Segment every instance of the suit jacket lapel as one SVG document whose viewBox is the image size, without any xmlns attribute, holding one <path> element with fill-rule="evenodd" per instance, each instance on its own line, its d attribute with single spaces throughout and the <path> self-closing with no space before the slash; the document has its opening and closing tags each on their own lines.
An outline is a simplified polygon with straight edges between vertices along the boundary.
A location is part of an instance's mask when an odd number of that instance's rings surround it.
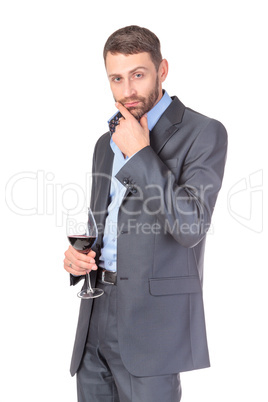
<svg viewBox="0 0 268 402">
<path fill-rule="evenodd" d="M 99 152 L 97 158 L 98 162 L 94 173 L 96 175 L 95 188 L 95 193 L 96 219 L 100 225 L 104 227 L 104 224 L 107 213 L 107 209 L 109 204 L 109 196 L 111 180 L 113 162 L 114 154 L 110 146 L 110 135 L 107 136 L 101 150 Z"/>
<path fill-rule="evenodd" d="M 177 130 L 177 124 L 181 123 L 185 108 L 181 101 L 176 97 L 172 97 L 173 101 L 172 102 L 163 114 L 153 129 L 150 134 L 150 144 L 154 151 L 158 154 L 166 143 Z"/>
</svg>

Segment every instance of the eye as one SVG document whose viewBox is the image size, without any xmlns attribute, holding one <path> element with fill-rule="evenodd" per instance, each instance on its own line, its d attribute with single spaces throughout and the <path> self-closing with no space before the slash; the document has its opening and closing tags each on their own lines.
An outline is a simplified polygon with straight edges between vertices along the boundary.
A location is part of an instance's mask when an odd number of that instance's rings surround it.
<svg viewBox="0 0 268 402">
<path fill-rule="evenodd" d="M 115 77 L 111 80 L 116 83 L 120 83 L 121 79 L 120 77 Z"/>
<path fill-rule="evenodd" d="M 138 79 L 143 77 L 143 74 L 141 73 L 136 73 L 135 76 L 135 78 L 139 78 Z"/>
</svg>

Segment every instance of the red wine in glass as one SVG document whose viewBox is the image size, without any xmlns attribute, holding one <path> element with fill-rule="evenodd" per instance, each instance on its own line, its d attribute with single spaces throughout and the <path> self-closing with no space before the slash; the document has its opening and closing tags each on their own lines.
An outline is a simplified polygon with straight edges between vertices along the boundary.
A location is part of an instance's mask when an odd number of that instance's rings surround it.
<svg viewBox="0 0 268 402">
<path fill-rule="evenodd" d="M 86 254 L 89 252 L 95 243 L 98 233 L 96 223 L 93 215 L 91 210 L 87 209 L 86 211 L 71 214 L 70 210 L 67 216 L 67 236 L 70 243 L 78 252 Z M 91 288 L 90 275 L 88 272 L 86 275 L 86 288 L 78 293 L 78 297 L 85 299 L 90 299 L 95 298 L 100 296 L 104 293 L 102 289 L 96 288 Z"/>
<path fill-rule="evenodd" d="M 68 236 L 68 239 L 71 245 L 78 251 L 82 253 L 87 254 L 91 249 L 96 240 L 96 237 L 84 235 L 71 235 L 73 236 Z"/>
</svg>

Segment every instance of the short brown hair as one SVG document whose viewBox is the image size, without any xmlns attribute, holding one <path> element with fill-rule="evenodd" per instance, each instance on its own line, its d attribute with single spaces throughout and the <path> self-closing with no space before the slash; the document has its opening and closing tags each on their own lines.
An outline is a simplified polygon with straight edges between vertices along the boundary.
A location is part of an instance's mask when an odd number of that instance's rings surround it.
<svg viewBox="0 0 268 402">
<path fill-rule="evenodd" d="M 160 46 L 160 42 L 158 38 L 154 33 L 147 29 L 135 25 L 131 25 L 120 29 L 116 31 L 108 38 L 104 47 L 103 54 L 104 60 L 106 63 L 106 57 L 108 52 L 114 54 L 119 53 L 127 55 L 138 54 L 138 53 L 147 52 L 149 53 L 157 71 L 162 60 L 162 56 Z"/>
</svg>

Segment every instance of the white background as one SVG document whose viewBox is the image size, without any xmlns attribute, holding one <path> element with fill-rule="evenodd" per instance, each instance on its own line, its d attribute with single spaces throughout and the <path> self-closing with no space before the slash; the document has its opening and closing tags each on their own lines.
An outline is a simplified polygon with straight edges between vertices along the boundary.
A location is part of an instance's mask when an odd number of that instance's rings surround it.
<svg viewBox="0 0 268 402">
<path fill-rule="evenodd" d="M 60 0 L 7 0 L 1 2 L 0 16 L 1 54 L 1 229 L 1 400 L 6 402 L 22 400 L 33 402 L 57 401 L 74 402 L 76 398 L 75 380 L 69 376 L 69 365 L 79 309 L 78 288 L 69 288 L 69 277 L 63 269 L 63 253 L 68 246 L 62 216 L 66 207 L 76 203 L 76 194 L 88 194 L 87 175 L 91 170 L 91 159 L 95 141 L 106 129 L 106 121 L 115 111 L 102 60 L 102 49 L 107 38 L 114 30 L 130 24 L 145 26 L 155 32 L 161 40 L 163 56 L 169 60 L 170 72 L 164 87 L 170 95 L 177 95 L 185 105 L 223 122 L 229 133 L 229 150 L 225 177 L 214 215 L 212 230 L 207 241 L 204 292 L 212 368 L 182 375 L 184 402 L 247 402 L 268 400 L 267 379 L 268 340 L 267 309 L 267 226 L 263 209 L 266 198 L 267 160 L 265 142 L 267 134 L 267 23 L 265 2 L 260 0 L 198 1 L 99 2 Z"/>
</svg>

